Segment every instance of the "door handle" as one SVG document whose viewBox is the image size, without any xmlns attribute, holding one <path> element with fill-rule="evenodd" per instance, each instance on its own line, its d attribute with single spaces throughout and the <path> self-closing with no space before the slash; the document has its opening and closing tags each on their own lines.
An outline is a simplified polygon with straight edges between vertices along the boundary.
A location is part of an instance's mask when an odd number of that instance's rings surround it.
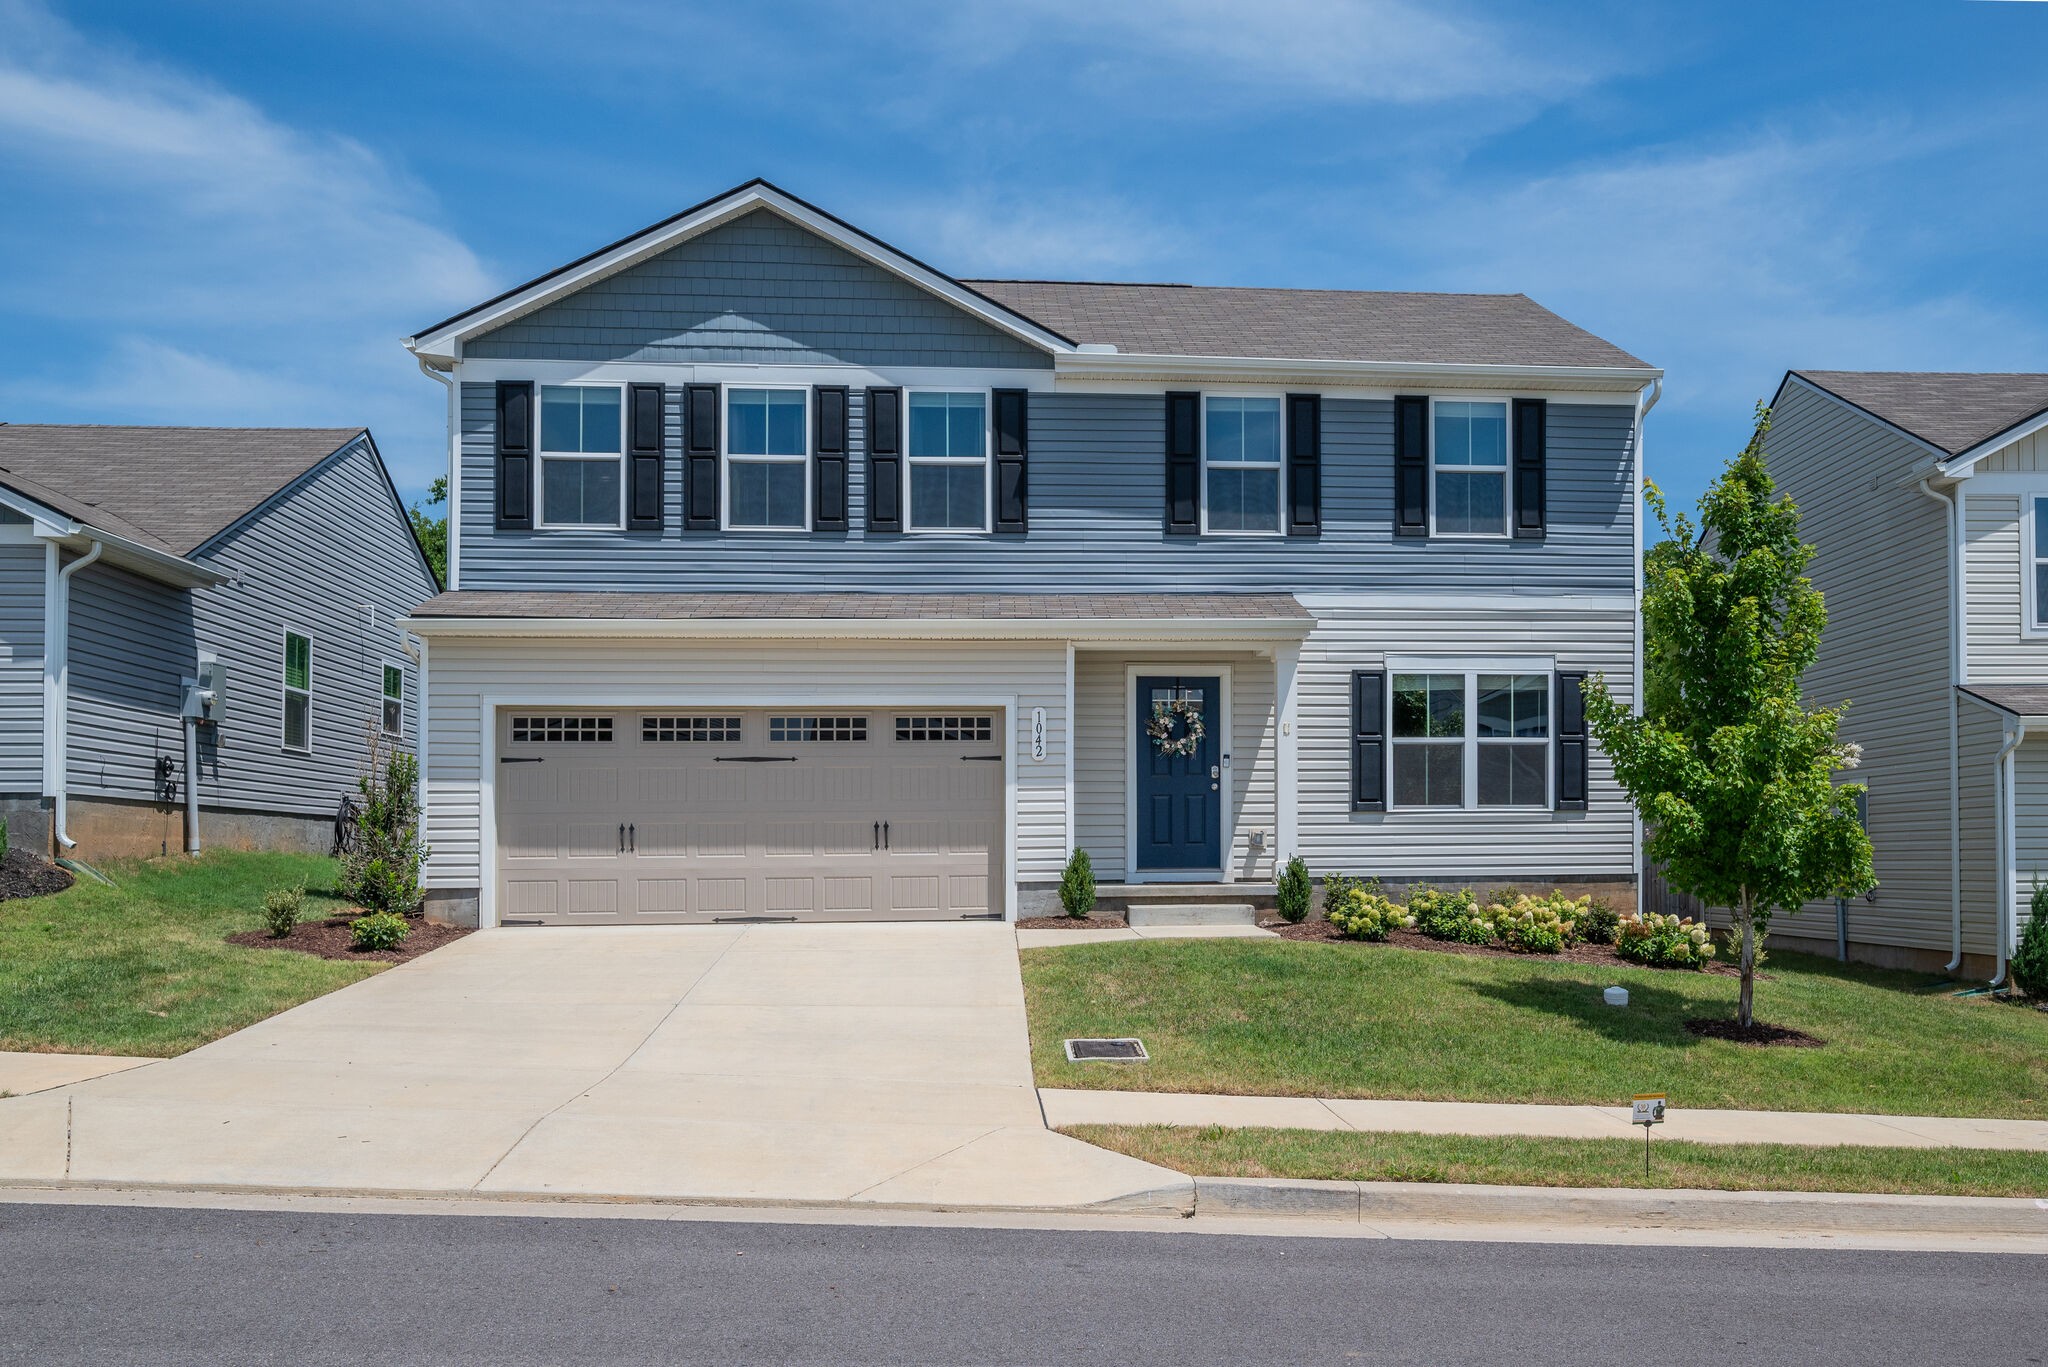
<svg viewBox="0 0 2048 1367">
<path fill-rule="evenodd" d="M 889 822 L 885 821 L 882 824 L 883 847 L 886 849 L 890 847 Z"/>
<path fill-rule="evenodd" d="M 881 844 L 881 823 L 877 821 L 873 823 L 873 849 L 879 851 Z"/>
<path fill-rule="evenodd" d="M 619 827 L 618 838 L 618 852 L 623 854 L 626 850 L 626 826 L 622 822 Z"/>
<path fill-rule="evenodd" d="M 636 827 L 630 822 L 627 827 L 628 837 L 628 848 L 630 852 L 637 852 L 637 834 Z"/>
</svg>

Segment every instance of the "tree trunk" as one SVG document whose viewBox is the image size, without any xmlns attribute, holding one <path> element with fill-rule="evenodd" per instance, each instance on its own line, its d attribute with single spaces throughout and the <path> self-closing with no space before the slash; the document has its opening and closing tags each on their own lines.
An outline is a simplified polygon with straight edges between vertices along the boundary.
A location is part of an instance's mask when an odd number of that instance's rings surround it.
<svg viewBox="0 0 2048 1367">
<path fill-rule="evenodd" d="M 1754 980 L 1756 961 L 1755 934 L 1752 899 L 1744 886 L 1737 915 L 1741 931 L 1740 959 L 1740 983 L 1738 1017 L 1739 1023 L 1745 1030 L 1753 1025 Z"/>
</svg>

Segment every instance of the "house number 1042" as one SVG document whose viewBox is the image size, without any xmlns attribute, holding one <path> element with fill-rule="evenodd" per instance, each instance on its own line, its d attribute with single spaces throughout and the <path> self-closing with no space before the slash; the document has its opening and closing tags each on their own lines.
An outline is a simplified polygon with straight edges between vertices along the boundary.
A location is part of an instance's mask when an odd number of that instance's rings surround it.
<svg viewBox="0 0 2048 1367">
<path fill-rule="evenodd" d="M 1046 713 L 1044 708 L 1038 707 L 1031 711 L 1031 756 L 1034 761 L 1042 761 L 1046 758 L 1047 744 L 1047 736 Z"/>
</svg>

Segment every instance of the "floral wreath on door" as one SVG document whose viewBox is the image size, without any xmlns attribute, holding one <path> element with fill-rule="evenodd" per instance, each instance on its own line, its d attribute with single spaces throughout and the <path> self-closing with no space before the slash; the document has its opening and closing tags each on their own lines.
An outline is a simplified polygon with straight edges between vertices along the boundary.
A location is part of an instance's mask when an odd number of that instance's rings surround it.
<svg viewBox="0 0 2048 1367">
<path fill-rule="evenodd" d="M 1193 756 L 1208 733 L 1200 700 L 1177 697 L 1172 699 L 1155 701 L 1145 731 L 1159 753 L 1171 756 Z"/>
</svg>

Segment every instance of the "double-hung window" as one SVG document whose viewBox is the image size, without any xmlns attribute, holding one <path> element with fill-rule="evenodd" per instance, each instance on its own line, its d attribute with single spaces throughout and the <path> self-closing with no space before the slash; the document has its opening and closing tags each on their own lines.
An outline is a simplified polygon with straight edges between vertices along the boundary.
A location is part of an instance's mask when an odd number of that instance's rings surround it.
<svg viewBox="0 0 2048 1367">
<path fill-rule="evenodd" d="M 281 744 L 287 750 L 306 752 L 311 750 L 310 735 L 312 689 L 311 657 L 312 643 L 309 636 L 287 630 L 284 635 Z"/>
<path fill-rule="evenodd" d="M 1433 495 L 1431 506 L 1435 536 L 1506 536 L 1508 532 L 1508 404 L 1503 400 L 1438 400 L 1433 405 L 1431 446 Z"/>
<path fill-rule="evenodd" d="M 726 509 L 729 530 L 804 530 L 809 526 L 808 431 L 807 390 L 781 388 L 729 388 L 727 394 Z"/>
<path fill-rule="evenodd" d="M 399 739 L 403 734 L 403 716 L 405 672 L 402 666 L 386 662 L 382 667 L 382 700 L 381 727 L 384 734 Z"/>
<path fill-rule="evenodd" d="M 2032 539 L 2029 550 L 2032 596 L 2031 627 L 2037 631 L 2048 630 L 2048 496 L 2033 497 L 2031 505 Z"/>
<path fill-rule="evenodd" d="M 907 462 L 909 531 L 988 531 L 989 505 L 987 401 L 986 393 L 913 391 L 907 395 L 908 413 Z"/>
<path fill-rule="evenodd" d="M 1546 672 L 1435 669 L 1394 672 L 1390 681 L 1393 803 L 1396 808 L 1547 807 L 1551 748 L 1551 675 Z"/>
<path fill-rule="evenodd" d="M 1203 527 L 1207 533 L 1279 533 L 1282 465 L 1281 402 L 1277 397 L 1238 397 L 1212 396 L 1205 398 Z"/>
<path fill-rule="evenodd" d="M 621 526 L 623 507 L 622 389 L 615 385 L 593 386 L 543 385 L 540 390 L 541 523 L 546 526 L 613 528 Z"/>
</svg>

